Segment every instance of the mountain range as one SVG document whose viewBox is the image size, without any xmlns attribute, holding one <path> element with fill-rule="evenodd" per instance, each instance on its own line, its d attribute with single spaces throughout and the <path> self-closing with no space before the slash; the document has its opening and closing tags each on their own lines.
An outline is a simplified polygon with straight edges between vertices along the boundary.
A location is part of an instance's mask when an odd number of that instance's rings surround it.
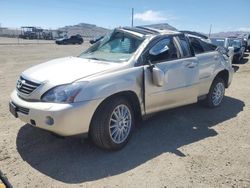
<svg viewBox="0 0 250 188">
<path fill-rule="evenodd" d="M 70 36 L 73 35 L 79 34 L 85 38 L 91 38 L 98 37 L 104 35 L 111 30 L 91 24 L 84 23 L 80 23 L 76 25 L 66 26 L 58 29 L 58 30 L 65 33 Z M 162 29 L 177 30 L 176 28 L 166 23 L 161 23 L 161 24 L 143 25 L 145 27 L 150 27 L 158 29 Z"/>
</svg>

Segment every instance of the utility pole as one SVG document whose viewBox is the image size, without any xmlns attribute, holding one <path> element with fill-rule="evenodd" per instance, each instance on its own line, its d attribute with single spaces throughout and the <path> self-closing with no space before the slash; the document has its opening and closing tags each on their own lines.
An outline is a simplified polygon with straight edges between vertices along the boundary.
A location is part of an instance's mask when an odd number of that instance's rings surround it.
<svg viewBox="0 0 250 188">
<path fill-rule="evenodd" d="M 212 24 L 210 24 L 209 37 L 210 38 L 212 28 Z"/>
<path fill-rule="evenodd" d="M 132 17 L 131 23 L 131 27 L 133 27 L 134 23 L 133 24 L 134 20 L 134 8 L 132 8 L 132 15 L 131 19 Z"/>
</svg>

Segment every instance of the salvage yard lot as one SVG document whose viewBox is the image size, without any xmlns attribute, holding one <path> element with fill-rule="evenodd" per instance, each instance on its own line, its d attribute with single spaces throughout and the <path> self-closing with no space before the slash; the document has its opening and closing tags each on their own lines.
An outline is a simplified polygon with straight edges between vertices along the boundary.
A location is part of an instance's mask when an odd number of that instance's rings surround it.
<svg viewBox="0 0 250 188">
<path fill-rule="evenodd" d="M 208 109 L 196 104 L 162 112 L 139 124 L 131 140 L 125 148 L 117 152 L 109 152 L 98 149 L 89 141 L 81 136 L 77 136 L 63 139 L 58 138 L 45 131 L 32 127 L 11 116 L 8 110 L 9 97 L 21 72 L 33 65 L 47 61 L 54 58 L 68 56 L 76 56 L 86 49 L 88 44 L 78 45 L 58 46 L 54 44 L 37 44 L 15 45 L 0 45 L 0 169 L 8 178 L 13 187 L 105 187 L 197 187 L 250 187 L 250 72 L 249 53 L 247 53 L 241 63 L 236 65 L 237 71 L 234 76 L 232 84 L 226 92 L 226 97 L 221 107 L 214 109 Z"/>
</svg>

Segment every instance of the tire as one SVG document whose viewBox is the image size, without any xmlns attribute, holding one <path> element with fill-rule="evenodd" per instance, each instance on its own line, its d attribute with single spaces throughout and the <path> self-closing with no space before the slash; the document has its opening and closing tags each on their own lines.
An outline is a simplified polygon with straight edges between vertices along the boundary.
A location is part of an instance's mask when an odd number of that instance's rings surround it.
<svg viewBox="0 0 250 188">
<path fill-rule="evenodd" d="M 95 113 L 91 123 L 90 130 L 90 135 L 92 140 L 95 144 L 101 148 L 108 150 L 118 150 L 124 147 L 127 143 L 133 131 L 134 126 L 135 122 L 134 113 L 133 109 L 130 103 L 124 98 L 120 97 L 116 97 L 106 101 L 99 107 Z M 120 119 L 122 110 L 127 118 L 123 119 L 124 120 Z M 118 121 L 115 123 L 116 119 Z M 120 113 L 117 111 L 120 110 Z"/>
<path fill-rule="evenodd" d="M 225 92 L 225 83 L 223 79 L 219 77 L 218 77 L 216 78 L 215 78 L 210 88 L 209 93 L 208 93 L 206 98 L 203 102 L 204 105 L 210 108 L 212 108 L 219 107 L 223 100 Z"/>
</svg>

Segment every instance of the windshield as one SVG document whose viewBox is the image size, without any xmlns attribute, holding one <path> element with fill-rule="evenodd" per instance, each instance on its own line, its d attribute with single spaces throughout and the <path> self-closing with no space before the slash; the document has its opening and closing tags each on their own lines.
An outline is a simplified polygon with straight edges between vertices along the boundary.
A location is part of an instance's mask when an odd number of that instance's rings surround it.
<svg viewBox="0 0 250 188">
<path fill-rule="evenodd" d="M 229 42 L 229 46 L 234 47 L 241 47 L 241 40 L 239 39 L 230 39 Z"/>
<path fill-rule="evenodd" d="M 83 58 L 99 60 L 107 61 L 120 62 L 128 61 L 133 54 L 138 48 L 143 41 L 143 38 L 139 38 L 137 37 L 121 31 L 114 30 L 113 32 L 107 35 L 102 39 L 94 45 L 87 50 L 86 52 L 82 53 L 79 57 Z"/>
<path fill-rule="evenodd" d="M 218 46 L 225 47 L 225 39 L 221 39 L 211 38 L 211 41 L 214 45 Z"/>
</svg>

